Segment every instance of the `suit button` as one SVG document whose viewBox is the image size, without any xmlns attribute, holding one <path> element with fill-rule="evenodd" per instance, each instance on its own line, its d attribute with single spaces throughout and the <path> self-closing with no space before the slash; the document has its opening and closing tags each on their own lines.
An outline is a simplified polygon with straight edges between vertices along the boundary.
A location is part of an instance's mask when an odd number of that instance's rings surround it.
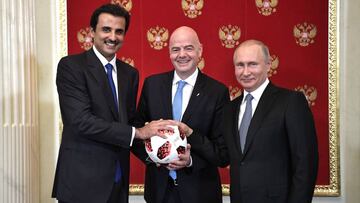
<svg viewBox="0 0 360 203">
<path fill-rule="evenodd" d="M 242 167 L 245 163 L 244 162 L 240 162 L 240 164 Z"/>
</svg>

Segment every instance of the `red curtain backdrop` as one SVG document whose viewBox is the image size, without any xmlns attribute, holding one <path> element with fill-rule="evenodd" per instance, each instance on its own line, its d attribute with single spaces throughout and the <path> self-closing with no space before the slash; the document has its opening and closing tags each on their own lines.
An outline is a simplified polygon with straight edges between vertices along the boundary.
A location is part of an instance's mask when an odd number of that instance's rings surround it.
<svg viewBox="0 0 360 203">
<path fill-rule="evenodd" d="M 198 67 L 205 73 L 222 82 L 228 86 L 232 98 L 238 96 L 241 91 L 240 87 L 235 78 L 232 60 L 234 50 L 238 44 L 247 39 L 259 39 L 269 46 L 272 58 L 272 68 L 269 74 L 271 81 L 277 85 L 303 92 L 307 98 L 315 119 L 319 143 L 320 163 L 317 185 L 329 185 L 329 148 L 328 55 L 328 1 L 322 0 L 289 1 L 271 0 L 232 0 L 220 1 L 210 0 L 158 0 L 148 1 L 140 0 L 75 0 L 67 2 L 68 40 L 68 54 L 79 53 L 90 48 L 92 44 L 89 35 L 89 19 L 94 9 L 105 3 L 115 3 L 123 5 L 131 14 L 131 21 L 129 30 L 125 38 L 125 43 L 117 55 L 118 58 L 131 64 L 140 71 L 140 92 L 144 78 L 150 75 L 170 70 L 172 66 L 169 59 L 168 42 L 171 32 L 178 27 L 184 25 L 189 26 L 196 30 L 204 47 L 203 58 Z M 142 184 L 144 180 L 144 165 L 132 156 L 131 163 L 131 184 Z M 228 169 L 221 169 L 223 184 L 229 184 L 229 178 Z"/>
</svg>

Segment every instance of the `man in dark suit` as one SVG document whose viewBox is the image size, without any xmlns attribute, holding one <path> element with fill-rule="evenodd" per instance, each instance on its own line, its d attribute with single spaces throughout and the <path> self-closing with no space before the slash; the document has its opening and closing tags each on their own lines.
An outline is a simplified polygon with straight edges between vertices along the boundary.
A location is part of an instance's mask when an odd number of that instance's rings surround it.
<svg viewBox="0 0 360 203">
<path fill-rule="evenodd" d="M 224 134 L 230 157 L 230 194 L 232 202 L 241 203 L 304 203 L 311 202 L 317 175 L 318 163 L 318 153 L 316 132 L 312 114 L 308 106 L 307 101 L 302 93 L 277 87 L 270 82 L 267 75 L 271 65 L 270 57 L 268 49 L 262 42 L 254 40 L 248 40 L 239 45 L 234 54 L 235 75 L 237 80 L 244 90 L 242 95 L 224 107 Z"/>
<path fill-rule="evenodd" d="M 211 203 L 217 203 L 222 202 L 222 195 L 220 179 L 217 166 L 224 166 L 227 157 L 224 140 L 220 133 L 220 121 L 224 104 L 229 100 L 229 95 L 227 87 L 202 73 L 197 69 L 197 65 L 201 57 L 202 51 L 202 46 L 199 41 L 197 34 L 192 28 L 184 26 L 176 29 L 172 34 L 169 43 L 170 58 L 175 70 L 151 76 L 145 79 L 138 107 L 137 122 L 142 126 L 146 122 L 159 119 L 177 119 L 191 127 L 195 131 L 192 133 L 186 133 L 188 137 L 188 142 L 191 146 L 191 157 L 188 152 L 184 155 L 180 155 L 180 160 L 173 162 L 166 166 L 158 166 L 154 163 L 146 162 L 147 158 L 144 148 L 143 143 L 139 142 L 139 146 L 135 147 L 133 151 L 138 157 L 146 163 L 145 194 L 144 194 L 146 202 L 151 203 L 198 203 L 202 202 Z M 180 119 L 176 118 L 173 106 L 174 97 L 181 82 L 185 84 L 182 91 L 182 105 Z M 176 176 L 169 176 L 169 171 L 176 171 Z"/>
<path fill-rule="evenodd" d="M 107 4 L 95 10 L 91 18 L 91 33 L 94 45 L 90 50 L 83 53 L 62 58 L 58 65 L 57 80 L 56 80 L 58 91 L 63 124 L 63 131 L 53 189 L 52 197 L 56 197 L 60 202 L 75 203 L 97 203 L 128 202 L 129 168 L 129 151 L 134 138 L 147 139 L 152 135 L 156 135 L 159 129 L 166 128 L 167 121 L 155 121 L 142 128 L 136 129 L 130 125 L 134 119 L 138 81 L 138 73 L 136 69 L 116 59 L 116 53 L 120 48 L 129 25 L 130 16 L 126 10 L 117 5 Z"/>
</svg>

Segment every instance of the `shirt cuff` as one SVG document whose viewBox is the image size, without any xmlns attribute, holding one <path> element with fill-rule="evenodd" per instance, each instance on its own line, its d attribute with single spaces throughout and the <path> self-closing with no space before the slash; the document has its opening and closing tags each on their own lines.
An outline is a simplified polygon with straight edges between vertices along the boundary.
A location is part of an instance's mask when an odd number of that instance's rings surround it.
<svg viewBox="0 0 360 203">
<path fill-rule="evenodd" d="M 188 167 L 192 167 L 193 162 L 192 161 L 192 157 L 190 155 L 190 161 L 189 165 L 185 166 Z"/>
<path fill-rule="evenodd" d="M 132 127 L 132 135 L 130 144 L 130 148 L 132 146 L 135 135 L 135 127 Z"/>
</svg>

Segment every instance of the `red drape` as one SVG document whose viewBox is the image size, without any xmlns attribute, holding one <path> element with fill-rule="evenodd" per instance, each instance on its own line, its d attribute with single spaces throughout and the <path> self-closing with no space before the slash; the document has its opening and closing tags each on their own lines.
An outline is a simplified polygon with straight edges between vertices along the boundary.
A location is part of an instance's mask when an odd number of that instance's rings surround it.
<svg viewBox="0 0 360 203">
<path fill-rule="evenodd" d="M 125 43 L 117 55 L 121 59 L 131 64 L 140 71 L 140 88 L 144 78 L 152 74 L 171 70 L 172 66 L 169 59 L 168 46 L 168 38 L 172 31 L 179 26 L 186 25 L 196 30 L 204 48 L 203 59 L 199 65 L 202 71 L 227 85 L 233 98 L 239 94 L 240 87 L 235 80 L 232 59 L 234 48 L 243 41 L 249 39 L 259 39 L 269 46 L 273 62 L 272 68 L 269 74 L 271 81 L 280 86 L 304 92 L 307 98 L 315 119 L 319 143 L 320 165 L 317 184 L 324 185 L 329 185 L 329 141 L 328 62 L 328 1 L 323 0 L 313 1 L 309 0 L 299 1 L 255 0 L 228 0 L 224 1 L 202 0 L 179 0 L 175 1 L 163 0 L 146 1 L 142 0 L 95 0 L 89 1 L 78 0 L 74 1 L 67 1 L 68 41 L 68 54 L 78 53 L 91 47 L 91 40 L 88 35 L 89 31 L 89 19 L 94 9 L 105 3 L 116 3 L 121 4 L 131 12 L 131 22 L 129 30 L 125 38 Z M 135 184 L 144 183 L 144 166 L 132 156 L 131 177 L 131 183 Z M 229 183 L 228 169 L 221 169 L 222 180 L 225 185 Z"/>
</svg>

